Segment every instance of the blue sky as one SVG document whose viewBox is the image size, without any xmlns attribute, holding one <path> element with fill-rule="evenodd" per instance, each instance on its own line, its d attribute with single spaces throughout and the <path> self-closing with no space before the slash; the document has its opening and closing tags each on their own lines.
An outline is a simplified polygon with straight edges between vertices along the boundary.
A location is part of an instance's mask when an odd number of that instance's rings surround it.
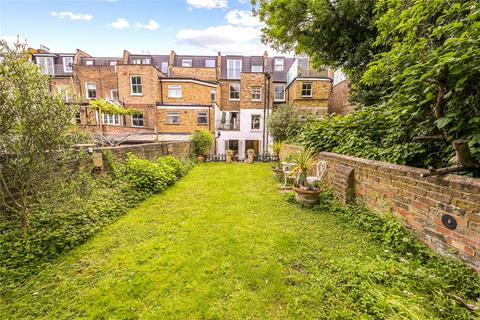
<svg viewBox="0 0 480 320">
<path fill-rule="evenodd" d="M 133 53 L 149 52 L 153 54 L 167 54 L 173 49 L 179 54 L 216 54 L 217 50 L 225 54 L 262 54 L 266 48 L 271 53 L 275 53 L 261 44 L 259 39 L 261 25 L 257 18 L 251 16 L 251 5 L 249 0 L 100 0 L 93 1 L 83 0 L 70 1 L 52 0 L 43 1 L 18 0 L 0 0 L 0 37 L 8 41 L 19 35 L 21 39 L 26 39 L 30 47 L 38 48 L 40 44 L 50 47 L 52 52 L 73 52 L 78 48 L 96 56 L 121 56 L 124 48 Z"/>
</svg>

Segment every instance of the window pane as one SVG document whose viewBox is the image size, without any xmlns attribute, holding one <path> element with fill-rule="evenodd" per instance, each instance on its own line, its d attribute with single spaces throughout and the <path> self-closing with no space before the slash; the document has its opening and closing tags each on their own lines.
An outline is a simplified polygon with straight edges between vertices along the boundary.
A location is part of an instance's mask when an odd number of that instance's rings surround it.
<svg viewBox="0 0 480 320">
<path fill-rule="evenodd" d="M 166 74 L 168 73 L 168 62 L 162 62 L 161 65 L 161 71 Z"/>
<path fill-rule="evenodd" d="M 132 125 L 134 126 L 143 127 L 144 125 L 144 121 L 143 114 L 136 114 L 132 115 Z"/>
<path fill-rule="evenodd" d="M 276 84 L 274 87 L 274 100 L 278 101 L 282 101 L 285 100 L 285 94 L 284 96 L 285 86 L 282 84 Z"/>
<path fill-rule="evenodd" d="M 180 117 L 178 112 L 167 112 L 166 115 L 166 119 L 167 123 L 172 124 L 179 124 L 180 122 Z"/>
<path fill-rule="evenodd" d="M 252 65 L 251 68 L 251 72 L 263 72 L 263 66 L 256 66 Z"/>
<path fill-rule="evenodd" d="M 256 130 L 256 129 L 260 129 L 260 115 L 252 115 L 251 118 L 251 129 Z"/>
<path fill-rule="evenodd" d="M 192 65 L 192 60 L 190 59 L 182 59 L 182 67 L 191 67 Z"/>
<path fill-rule="evenodd" d="M 198 112 L 197 115 L 197 123 L 200 124 L 208 124 L 208 113 L 206 112 Z"/>
<path fill-rule="evenodd" d="M 214 68 L 215 66 L 215 60 L 209 59 L 207 60 L 205 60 L 205 67 Z"/>
<path fill-rule="evenodd" d="M 251 99 L 254 101 L 260 101 L 261 99 L 261 87 L 252 87 L 251 94 L 252 92 Z"/>
<path fill-rule="evenodd" d="M 275 65 L 274 67 L 275 71 L 283 71 L 284 63 L 283 59 L 278 58 L 274 60 L 274 65 Z"/>
<path fill-rule="evenodd" d="M 239 100 L 240 98 L 240 85 L 238 84 L 230 84 L 230 99 L 233 100 Z"/>
<path fill-rule="evenodd" d="M 181 86 L 177 85 L 169 85 L 168 88 L 168 97 L 173 98 L 181 98 L 182 96 L 182 90 Z"/>
</svg>

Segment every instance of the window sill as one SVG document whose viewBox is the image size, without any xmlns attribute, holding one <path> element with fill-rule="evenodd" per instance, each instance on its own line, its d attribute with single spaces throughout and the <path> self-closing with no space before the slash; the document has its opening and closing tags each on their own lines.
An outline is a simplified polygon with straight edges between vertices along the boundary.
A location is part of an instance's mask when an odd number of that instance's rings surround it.
<svg viewBox="0 0 480 320">
<path fill-rule="evenodd" d="M 209 124 L 207 123 L 197 123 L 197 125 L 201 125 L 206 126 Z"/>
<path fill-rule="evenodd" d="M 251 102 L 262 102 L 262 100 L 253 100 L 252 98 Z"/>
<path fill-rule="evenodd" d="M 181 97 L 176 97 L 168 96 L 168 98 L 175 99 L 180 99 L 183 97 L 179 96 Z"/>
<path fill-rule="evenodd" d="M 182 123 L 163 123 L 166 125 L 179 125 Z"/>
<path fill-rule="evenodd" d="M 145 126 L 144 125 L 140 126 L 132 125 L 133 128 L 144 128 Z"/>
<path fill-rule="evenodd" d="M 134 93 L 129 94 L 132 96 L 143 96 L 143 94 L 140 94 L 136 93 L 138 94 Z"/>
<path fill-rule="evenodd" d="M 285 99 L 281 100 L 274 99 L 274 102 L 285 102 L 286 100 Z"/>
<path fill-rule="evenodd" d="M 307 95 L 302 95 L 301 98 L 312 98 L 313 96 L 312 95 L 306 96 Z"/>
<path fill-rule="evenodd" d="M 240 99 L 229 99 L 229 101 L 238 101 L 239 103 Z"/>
</svg>

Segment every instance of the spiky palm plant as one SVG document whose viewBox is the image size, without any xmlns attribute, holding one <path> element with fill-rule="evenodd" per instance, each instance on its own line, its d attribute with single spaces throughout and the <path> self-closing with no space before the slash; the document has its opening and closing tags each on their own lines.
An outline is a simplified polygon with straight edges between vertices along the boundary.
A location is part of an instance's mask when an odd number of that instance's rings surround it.
<svg viewBox="0 0 480 320">
<path fill-rule="evenodd" d="M 305 149 L 297 153 L 292 154 L 291 157 L 292 161 L 295 162 L 295 166 L 292 168 L 292 172 L 298 176 L 297 183 L 302 186 L 306 186 L 306 178 L 308 169 L 314 165 L 316 161 L 316 155 L 314 151 Z"/>
</svg>

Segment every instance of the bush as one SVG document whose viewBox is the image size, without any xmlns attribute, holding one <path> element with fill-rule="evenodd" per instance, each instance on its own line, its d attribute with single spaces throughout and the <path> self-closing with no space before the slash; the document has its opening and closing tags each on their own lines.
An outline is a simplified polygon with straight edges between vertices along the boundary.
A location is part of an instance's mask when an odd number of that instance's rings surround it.
<svg viewBox="0 0 480 320">
<path fill-rule="evenodd" d="M 56 183 L 57 187 L 49 194 L 49 198 L 41 198 L 34 205 L 29 228 L 24 230 L 12 219 L 0 212 L 0 283 L 2 283 L 2 290 L 6 289 L 14 283 L 38 271 L 44 263 L 56 258 L 62 253 L 73 248 L 87 240 L 91 236 L 111 223 L 154 192 L 159 192 L 174 182 L 188 171 L 191 167 L 191 162 L 184 163 L 171 156 L 163 157 L 153 162 L 139 158 L 133 154 L 129 154 L 126 163 L 118 163 L 112 154 L 107 152 L 105 156 L 110 173 L 96 177 L 80 172 L 68 177 L 64 177 L 62 183 Z"/>
<path fill-rule="evenodd" d="M 213 142 L 213 137 L 211 133 L 207 130 L 201 129 L 202 130 L 197 130 L 193 133 L 192 137 L 193 149 L 195 155 L 203 155 L 209 152 L 212 146 Z"/>
<path fill-rule="evenodd" d="M 276 141 L 285 141 L 290 136 L 294 136 L 298 131 L 301 125 L 300 119 L 300 115 L 295 110 L 292 105 L 287 104 L 283 104 L 276 107 L 271 114 L 268 119 L 268 128 L 270 132 Z"/>
</svg>

